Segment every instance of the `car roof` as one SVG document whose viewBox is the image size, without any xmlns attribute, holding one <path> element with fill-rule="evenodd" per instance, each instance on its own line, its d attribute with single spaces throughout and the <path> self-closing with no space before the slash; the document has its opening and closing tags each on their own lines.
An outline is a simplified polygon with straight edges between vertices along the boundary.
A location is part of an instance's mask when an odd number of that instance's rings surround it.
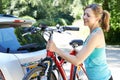
<svg viewBox="0 0 120 80">
<path fill-rule="evenodd" d="M 16 17 L 12 15 L 0 14 L 0 28 L 9 27 L 21 27 L 19 26 L 24 27 L 29 27 L 36 21 L 30 20 L 26 19 L 28 20 L 24 19 L 21 18 L 17 17 Z"/>
</svg>

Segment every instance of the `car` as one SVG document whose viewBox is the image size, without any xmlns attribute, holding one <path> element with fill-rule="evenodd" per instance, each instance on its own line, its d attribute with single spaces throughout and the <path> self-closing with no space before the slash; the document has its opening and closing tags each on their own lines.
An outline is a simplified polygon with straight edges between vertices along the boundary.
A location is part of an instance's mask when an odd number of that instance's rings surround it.
<svg viewBox="0 0 120 80">
<path fill-rule="evenodd" d="M 31 34 L 25 35 L 23 36 L 24 33 L 26 29 L 31 28 L 34 22 L 33 20 L 28 20 L 17 17 L 10 15 L 0 14 L 0 80 L 22 80 L 22 79 L 27 72 L 31 69 L 35 67 L 39 61 L 41 59 L 45 57 L 46 57 L 46 41 L 41 34 L 42 33 Z"/>
</svg>

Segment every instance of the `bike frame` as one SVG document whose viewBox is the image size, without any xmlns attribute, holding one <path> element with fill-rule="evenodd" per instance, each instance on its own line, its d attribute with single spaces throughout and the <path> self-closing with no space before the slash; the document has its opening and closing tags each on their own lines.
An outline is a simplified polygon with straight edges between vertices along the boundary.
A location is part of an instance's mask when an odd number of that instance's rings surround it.
<svg viewBox="0 0 120 80">
<path fill-rule="evenodd" d="M 47 69 L 45 73 L 45 75 L 48 74 L 47 79 L 50 79 L 49 74 L 51 74 L 52 68 L 52 63 L 54 62 L 63 79 L 64 80 L 68 80 L 67 77 L 65 70 L 63 67 L 63 65 L 65 61 L 64 59 L 58 60 L 58 59 L 55 54 L 56 53 L 49 51 L 51 50 L 47 50 L 47 54 L 45 59 L 41 60 L 39 64 L 38 62 L 38 66 L 42 66 L 46 68 Z M 43 26 L 43 27 L 40 28 L 38 27 L 31 30 L 31 33 L 36 32 L 38 30 L 39 31 L 40 30 L 47 31 L 49 34 L 48 42 L 49 41 L 51 40 L 53 36 L 53 32 L 56 31 L 60 33 L 61 32 L 66 31 L 64 30 L 69 30 L 78 31 L 79 29 L 80 28 L 70 27 L 72 28 L 68 27 L 58 28 L 59 27 L 55 28 L 57 29 L 47 28 Z M 69 79 L 71 80 L 75 80 L 75 76 L 77 76 L 78 79 L 79 77 L 77 73 L 76 72 L 77 68 L 79 65 L 80 69 L 81 67 L 85 74 L 86 74 L 85 70 L 82 65 L 83 64 L 78 65 L 78 66 L 76 66 L 72 64 L 71 63 L 70 71 L 70 75 Z M 74 57 L 77 53 L 75 49 L 76 47 L 73 43 L 72 45 L 73 49 L 70 53 L 70 55 L 74 55 Z M 47 60 L 51 62 L 50 65 L 51 66 L 45 67 L 47 66 L 43 63 L 41 63 Z M 28 34 L 30 33 L 26 33 L 24 35 Z"/>
<path fill-rule="evenodd" d="M 64 80 L 68 80 L 67 77 L 67 76 L 64 69 L 62 65 L 65 61 L 66 60 L 62 59 L 59 61 L 56 57 L 54 53 L 55 52 L 52 52 L 48 50 L 47 51 L 47 57 L 53 58 L 52 59 L 54 63 L 55 61 L 55 64 L 57 67 L 59 71 L 60 72 L 63 79 Z M 74 74 L 74 69 L 76 66 L 75 67 L 72 63 L 71 65 L 70 72 L 70 80 L 74 80 L 74 76 L 77 74 Z M 75 49 L 73 49 L 70 54 L 71 55 L 76 55 L 77 51 L 76 53 Z M 81 64 L 80 66 L 82 66 Z"/>
<path fill-rule="evenodd" d="M 51 50 L 47 50 L 47 56 L 46 57 L 52 58 L 53 61 L 57 67 L 63 79 L 64 80 L 68 80 L 67 77 L 66 73 L 63 67 L 64 66 L 62 66 L 65 61 L 64 59 L 58 60 L 55 55 L 55 53 L 50 51 Z M 77 68 L 75 65 L 71 64 L 70 73 L 70 80 L 74 80 L 75 76 L 76 75 L 78 74 L 74 73 L 76 69 L 74 68 Z M 75 47 L 73 47 L 73 49 L 70 53 L 70 55 L 76 55 L 77 53 L 75 49 Z M 52 33 L 53 35 L 53 31 L 49 32 L 49 35 L 50 33 L 48 41 L 50 41 L 53 37 Z M 78 65 L 81 67 L 83 71 L 86 75 L 87 76 L 85 69 L 84 69 L 82 64 Z M 78 75 L 77 77 L 79 77 Z"/>
</svg>

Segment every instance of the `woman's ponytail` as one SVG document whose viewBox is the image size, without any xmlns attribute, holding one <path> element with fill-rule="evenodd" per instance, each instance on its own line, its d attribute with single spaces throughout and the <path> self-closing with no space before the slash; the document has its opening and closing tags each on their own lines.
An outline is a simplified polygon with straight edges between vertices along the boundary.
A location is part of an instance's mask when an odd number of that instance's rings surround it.
<svg viewBox="0 0 120 80">
<path fill-rule="evenodd" d="M 101 26 L 104 30 L 108 32 L 109 30 L 109 25 L 110 15 L 108 11 L 104 10 L 103 11 L 102 19 Z"/>
</svg>

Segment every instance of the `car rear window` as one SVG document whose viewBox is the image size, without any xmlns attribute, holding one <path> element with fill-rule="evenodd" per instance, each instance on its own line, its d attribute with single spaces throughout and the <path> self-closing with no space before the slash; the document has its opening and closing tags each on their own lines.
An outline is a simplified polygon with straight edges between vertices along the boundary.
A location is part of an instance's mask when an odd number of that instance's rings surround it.
<svg viewBox="0 0 120 80">
<path fill-rule="evenodd" d="M 24 32 L 25 27 L 17 27 L 15 28 L 12 27 L 8 28 L 0 28 L 0 52 L 11 53 L 24 53 L 36 51 L 40 50 L 45 49 L 46 45 L 46 41 L 45 40 L 41 34 L 41 32 L 35 33 L 36 34 L 31 34 L 23 36 L 22 35 Z"/>
</svg>

